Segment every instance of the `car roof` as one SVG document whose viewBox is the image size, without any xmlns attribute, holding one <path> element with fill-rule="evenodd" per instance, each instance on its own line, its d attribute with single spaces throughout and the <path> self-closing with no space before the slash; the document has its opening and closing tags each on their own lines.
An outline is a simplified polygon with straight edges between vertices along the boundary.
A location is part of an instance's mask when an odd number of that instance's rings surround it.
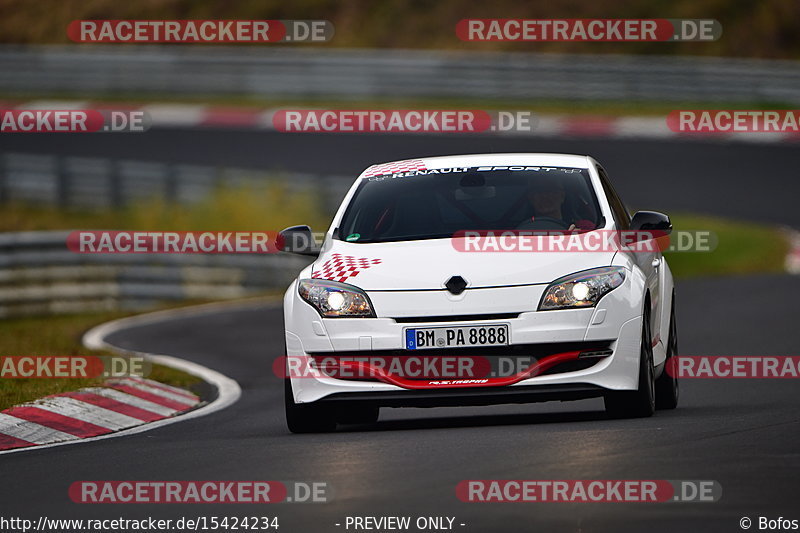
<svg viewBox="0 0 800 533">
<path fill-rule="evenodd" d="M 388 172 L 410 170 L 416 168 L 433 169 L 455 167 L 494 166 L 548 166 L 587 169 L 590 164 L 590 158 L 585 155 L 546 153 L 485 153 L 483 154 L 472 154 L 417 158 L 390 162 L 374 165 L 365 170 L 364 174 L 369 175 L 380 169 Z"/>
</svg>

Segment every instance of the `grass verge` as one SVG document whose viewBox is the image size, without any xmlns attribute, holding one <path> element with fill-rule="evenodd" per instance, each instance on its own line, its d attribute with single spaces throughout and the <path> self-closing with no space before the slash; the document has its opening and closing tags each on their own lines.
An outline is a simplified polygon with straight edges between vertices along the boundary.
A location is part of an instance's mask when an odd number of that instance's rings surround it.
<svg viewBox="0 0 800 533">
<path fill-rule="evenodd" d="M 90 352 L 81 345 L 81 337 L 85 331 L 98 324 L 125 316 L 130 313 L 118 312 L 107 312 L 87 314 L 5 319 L 0 321 L 0 355 L 7 356 L 55 355 L 62 356 L 93 355 L 113 355 L 106 351 Z M 30 379 L 0 378 L 0 410 L 45 396 L 101 384 L 103 379 L 76 379 L 42 378 Z M 199 378 L 178 370 L 159 365 L 154 365 L 148 378 L 171 385 L 190 389 L 201 382 Z"/>
<path fill-rule="evenodd" d="M 307 223 L 317 230 L 328 226 L 329 218 L 322 213 L 319 195 L 310 190 L 290 191 L 285 184 L 278 180 L 261 186 L 245 185 L 234 187 L 220 187 L 204 199 L 192 204 L 173 204 L 156 197 L 140 201 L 120 209 L 110 210 L 93 210 L 74 208 L 51 208 L 12 202 L 4 205 L 0 212 L 0 232 L 23 231 L 98 229 L 153 231 L 275 231 L 299 223 Z"/>
<path fill-rule="evenodd" d="M 675 230 L 686 231 L 709 231 L 715 233 L 717 240 L 717 246 L 712 252 L 667 252 L 665 256 L 675 277 L 682 278 L 698 276 L 740 275 L 783 271 L 785 258 L 790 246 L 785 234 L 778 228 L 768 225 L 737 221 L 723 218 L 690 214 L 677 214 L 671 217 Z"/>
<path fill-rule="evenodd" d="M 247 187 L 220 190 L 206 200 L 192 205 L 174 205 L 156 200 L 135 205 L 120 211 L 63 210 L 11 204 L 0 210 L 0 231 L 99 229 L 154 231 L 238 231 L 277 230 L 300 222 L 308 223 L 316 230 L 326 230 L 330 220 L 318 206 L 318 198 L 311 193 L 289 193 L 278 185 L 258 192 Z M 789 245 L 786 235 L 778 227 L 711 216 L 682 213 L 671 215 L 676 230 L 697 230 L 714 232 L 718 246 L 711 252 L 671 252 L 666 255 L 674 275 L 679 278 L 706 275 L 735 275 L 782 271 Z"/>
</svg>

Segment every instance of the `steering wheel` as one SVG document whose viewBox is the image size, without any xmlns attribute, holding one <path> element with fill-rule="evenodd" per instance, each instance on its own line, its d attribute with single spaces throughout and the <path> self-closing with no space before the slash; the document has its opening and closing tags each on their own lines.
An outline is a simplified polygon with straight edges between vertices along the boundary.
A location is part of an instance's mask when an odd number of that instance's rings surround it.
<svg viewBox="0 0 800 533">
<path fill-rule="evenodd" d="M 554 229 L 561 230 L 567 230 L 570 226 L 565 222 L 556 218 L 540 216 L 533 219 L 527 219 L 518 225 L 516 229 L 525 230 L 550 230 Z"/>
</svg>

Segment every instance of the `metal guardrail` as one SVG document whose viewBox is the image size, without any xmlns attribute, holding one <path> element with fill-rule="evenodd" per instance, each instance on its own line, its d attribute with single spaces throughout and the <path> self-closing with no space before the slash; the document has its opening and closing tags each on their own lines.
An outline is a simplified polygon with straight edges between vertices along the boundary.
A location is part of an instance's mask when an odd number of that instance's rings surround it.
<svg viewBox="0 0 800 533">
<path fill-rule="evenodd" d="M 0 318 L 36 314 L 51 314 L 121 309 L 146 309 L 160 302 L 191 299 L 219 299 L 236 298 L 270 290 L 284 290 L 299 271 L 310 262 L 310 258 L 285 254 L 258 255 L 254 254 L 79 254 L 68 250 L 66 244 L 68 232 L 20 232 L 16 233 L 0 233 Z"/>
<path fill-rule="evenodd" d="M 800 61 L 658 56 L 592 55 L 395 50 L 272 47 L 85 45 L 59 46 L 6 46 L 0 48 L 0 91 L 34 94 L 70 92 L 90 96 L 107 94 L 172 95 L 221 95 L 360 98 L 365 97 L 470 97 L 525 100 L 556 98 L 560 99 L 771 102 L 800 104 Z"/>
<path fill-rule="evenodd" d="M 270 173 L 260 170 L 160 163 L 149 161 L 78 157 L 62 157 L 51 155 L 16 153 L 0 154 L 0 203 L 14 201 L 70 207 L 95 208 L 121 207 L 136 201 L 155 199 L 173 203 L 191 203 L 202 199 L 221 186 L 267 187 L 271 184 L 279 183 L 290 191 L 308 191 L 318 196 L 324 209 L 333 212 L 352 183 L 354 177 L 293 173 Z"/>
<path fill-rule="evenodd" d="M 0 317 L 123 309 L 147 309 L 160 302 L 193 299 L 219 299 L 236 298 L 270 290 L 283 290 L 310 259 L 286 254 L 81 254 L 70 251 L 66 244 L 68 232 L 0 233 Z M 254 170 L 166 164 L 155 162 L 13 153 L 0 154 L 0 202 L 17 202 L 87 208 L 111 208 L 153 199 L 177 203 L 191 203 L 206 197 L 218 186 L 268 187 L 271 183 L 279 183 L 291 191 L 306 191 L 317 195 L 326 209 L 333 212 L 353 181 L 349 177 L 308 174 L 271 174 Z"/>
</svg>

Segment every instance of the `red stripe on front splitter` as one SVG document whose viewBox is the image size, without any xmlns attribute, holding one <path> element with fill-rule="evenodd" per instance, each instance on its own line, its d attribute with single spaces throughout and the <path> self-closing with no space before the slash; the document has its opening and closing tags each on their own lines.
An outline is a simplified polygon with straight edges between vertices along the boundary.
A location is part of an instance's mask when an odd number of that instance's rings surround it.
<svg viewBox="0 0 800 533">
<path fill-rule="evenodd" d="M 0 434 L 0 450 L 7 450 L 24 447 L 34 446 L 34 443 L 3 434 Z"/>
<path fill-rule="evenodd" d="M 9 409 L 5 413 L 27 421 L 36 423 L 49 428 L 83 438 L 95 436 L 110 433 L 110 429 L 35 407 L 29 406 L 20 406 Z"/>
<path fill-rule="evenodd" d="M 159 420 L 166 417 L 162 415 L 120 402 L 116 400 L 92 393 L 84 392 L 69 392 L 60 395 L 66 396 L 100 407 L 122 414 L 148 422 Z"/>
<path fill-rule="evenodd" d="M 464 381 L 468 378 L 461 378 L 453 380 L 432 379 L 425 381 L 407 379 L 387 373 L 383 369 L 358 361 L 338 361 L 340 366 L 350 371 L 363 372 L 367 375 L 383 382 L 411 390 L 465 387 L 507 386 L 535 376 L 548 369 L 562 363 L 579 359 L 580 350 L 549 355 L 537 361 L 525 370 L 512 376 L 501 378 L 486 378 L 485 382 L 479 383 L 441 383 L 443 382 Z M 434 381 L 438 384 L 429 384 Z"/>
<path fill-rule="evenodd" d="M 193 406 L 187 405 L 155 394 L 149 393 L 131 386 L 117 384 L 113 384 L 112 388 L 155 403 L 181 411 L 187 410 Z"/>
</svg>

